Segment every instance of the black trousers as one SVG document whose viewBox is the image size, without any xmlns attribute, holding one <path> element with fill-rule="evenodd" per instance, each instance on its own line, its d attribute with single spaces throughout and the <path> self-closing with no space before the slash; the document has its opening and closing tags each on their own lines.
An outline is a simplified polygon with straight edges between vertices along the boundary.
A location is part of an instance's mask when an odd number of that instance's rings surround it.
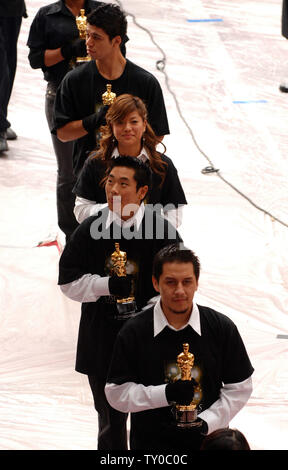
<svg viewBox="0 0 288 470">
<path fill-rule="evenodd" d="M 127 426 L 126 426 L 128 414 L 119 412 L 111 407 L 108 402 L 104 390 L 105 382 L 98 379 L 97 377 L 89 375 L 88 378 L 91 390 L 93 395 L 95 408 L 98 413 L 98 450 L 128 450 L 127 441 Z"/>
<path fill-rule="evenodd" d="M 7 119 L 8 106 L 13 86 L 16 71 L 17 61 L 17 43 L 21 25 L 22 17 L 0 17 L 0 132 L 4 132 L 10 125 L 10 123 Z"/>
<path fill-rule="evenodd" d="M 51 134 L 52 142 L 57 162 L 57 175 L 56 190 L 57 212 L 59 228 L 64 232 L 67 241 L 79 224 L 77 222 L 73 211 L 75 203 L 75 196 L 72 190 L 76 182 L 76 177 L 73 170 L 73 162 L 72 158 L 73 152 L 73 141 L 67 142 L 61 142 L 56 135 Z M 50 131 L 52 129 L 53 113 L 56 90 L 56 86 L 49 84 L 47 86 L 45 101 L 45 113 Z"/>
</svg>

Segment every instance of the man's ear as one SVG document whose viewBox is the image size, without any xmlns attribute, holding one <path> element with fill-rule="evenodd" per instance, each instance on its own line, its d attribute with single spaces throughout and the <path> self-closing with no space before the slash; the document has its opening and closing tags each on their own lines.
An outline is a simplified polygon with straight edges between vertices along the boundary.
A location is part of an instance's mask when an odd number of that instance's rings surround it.
<svg viewBox="0 0 288 470">
<path fill-rule="evenodd" d="M 143 201 L 147 193 L 149 188 L 148 189 L 148 185 L 146 185 L 144 186 L 139 188 L 138 193 L 139 198 L 142 202 Z"/>
<path fill-rule="evenodd" d="M 152 281 L 154 289 L 158 292 L 160 292 L 159 287 L 158 281 L 156 279 L 152 274 Z"/>
<path fill-rule="evenodd" d="M 113 46 L 115 45 L 120 47 L 121 45 L 122 40 L 120 35 L 115 36 L 112 40 L 113 44 Z"/>
</svg>

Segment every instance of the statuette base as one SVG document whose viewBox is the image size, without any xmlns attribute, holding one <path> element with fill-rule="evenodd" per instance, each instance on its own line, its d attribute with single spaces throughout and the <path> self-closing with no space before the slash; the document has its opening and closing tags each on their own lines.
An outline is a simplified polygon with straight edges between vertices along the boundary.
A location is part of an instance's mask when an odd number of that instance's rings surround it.
<svg viewBox="0 0 288 470">
<path fill-rule="evenodd" d="M 79 64 L 89 62 L 91 61 L 91 57 L 89 56 L 85 56 L 87 57 L 77 57 L 76 60 L 76 64 Z"/>
<path fill-rule="evenodd" d="M 197 414 L 196 405 L 187 405 L 189 406 L 176 405 L 175 409 L 176 419 L 176 423 L 177 427 L 181 427 L 186 428 L 199 426 L 199 422 L 196 422 L 197 418 Z"/>
<path fill-rule="evenodd" d="M 126 320 L 133 317 L 137 315 L 136 311 L 137 309 L 136 302 L 133 300 L 125 299 L 121 299 L 119 302 L 117 299 L 117 310 L 119 312 L 115 315 L 115 319 L 118 320 Z"/>
</svg>

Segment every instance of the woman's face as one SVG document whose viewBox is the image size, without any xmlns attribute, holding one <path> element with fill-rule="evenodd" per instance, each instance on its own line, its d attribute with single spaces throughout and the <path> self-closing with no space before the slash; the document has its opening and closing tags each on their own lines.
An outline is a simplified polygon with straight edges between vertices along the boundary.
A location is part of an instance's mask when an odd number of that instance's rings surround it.
<svg viewBox="0 0 288 470">
<path fill-rule="evenodd" d="M 112 130 L 115 138 L 118 142 L 118 149 L 121 154 L 121 148 L 127 152 L 128 150 L 132 151 L 141 150 L 141 140 L 144 133 L 146 129 L 146 120 L 144 120 L 136 110 L 126 115 L 126 117 L 112 124 Z"/>
</svg>

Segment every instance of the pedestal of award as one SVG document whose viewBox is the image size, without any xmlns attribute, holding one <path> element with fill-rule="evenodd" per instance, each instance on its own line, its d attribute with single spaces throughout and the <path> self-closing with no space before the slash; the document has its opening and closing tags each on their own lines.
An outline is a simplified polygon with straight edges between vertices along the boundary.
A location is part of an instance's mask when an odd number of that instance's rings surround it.
<svg viewBox="0 0 288 470">
<path fill-rule="evenodd" d="M 90 62 L 91 61 L 91 57 L 89 56 L 85 56 L 87 57 L 77 57 L 76 60 L 76 65 L 80 65 L 84 63 Z"/>
<path fill-rule="evenodd" d="M 176 405 L 175 409 L 176 421 L 177 427 L 181 427 L 185 428 L 194 427 L 201 425 L 201 423 L 197 422 L 196 423 L 197 418 L 197 414 L 196 405 L 190 405 L 186 406 Z"/>
<path fill-rule="evenodd" d="M 136 314 L 137 307 L 135 302 L 134 297 L 128 297 L 130 298 L 117 300 L 117 308 L 118 314 L 116 317 L 117 320 L 126 320 L 126 319 L 134 317 Z"/>
</svg>

